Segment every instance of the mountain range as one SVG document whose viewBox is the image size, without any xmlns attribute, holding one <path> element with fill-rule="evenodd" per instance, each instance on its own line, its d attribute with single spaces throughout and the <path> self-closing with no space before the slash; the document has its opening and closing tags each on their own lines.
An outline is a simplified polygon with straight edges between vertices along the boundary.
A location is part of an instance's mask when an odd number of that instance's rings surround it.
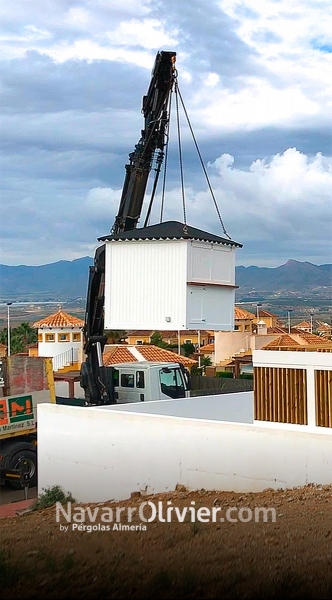
<svg viewBox="0 0 332 600">
<path fill-rule="evenodd" d="M 70 298 L 85 298 L 87 289 L 89 266 L 93 265 L 93 259 L 89 257 L 84 257 L 71 261 L 64 260 L 39 266 L 9 266 L 0 264 L 0 301 L 5 302 L 11 300 L 23 299 L 46 300 L 64 300 Z M 241 266 L 236 267 L 236 283 L 241 294 L 266 292 L 270 293 L 287 292 L 293 293 L 322 290 L 332 291 L 332 268 L 332 264 L 315 265 L 311 263 L 290 260 L 281 266 L 274 268 L 251 266 L 247 267 Z"/>
</svg>

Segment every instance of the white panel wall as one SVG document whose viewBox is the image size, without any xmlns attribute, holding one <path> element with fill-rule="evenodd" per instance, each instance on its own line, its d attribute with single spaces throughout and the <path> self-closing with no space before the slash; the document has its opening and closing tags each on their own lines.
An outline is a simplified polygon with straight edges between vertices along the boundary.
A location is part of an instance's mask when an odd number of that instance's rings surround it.
<svg viewBox="0 0 332 600">
<path fill-rule="evenodd" d="M 201 242 L 190 242 L 188 250 L 188 281 L 199 282 L 208 282 L 229 284 L 234 285 L 235 281 L 235 248 L 216 244 Z"/>
<path fill-rule="evenodd" d="M 134 491 L 143 491 L 155 493 L 171 490 L 179 483 L 192 489 L 223 490 L 242 492 L 260 491 L 266 488 L 289 488 L 310 484 L 332 484 L 332 459 L 331 450 L 332 436 L 330 432 L 312 433 L 283 428 L 271 429 L 259 426 L 166 416 L 141 414 L 96 408 L 85 408 L 43 404 L 38 406 L 38 439 L 39 493 L 48 486 L 59 485 L 66 491 L 71 491 L 77 501 L 96 502 L 125 499 Z"/>
<path fill-rule="evenodd" d="M 155 329 L 170 330 L 186 328 L 186 281 L 187 259 L 187 243 L 179 241 L 132 241 L 128 242 L 106 242 L 105 308 L 105 329 Z M 169 316 L 171 321 L 165 321 Z"/>
<path fill-rule="evenodd" d="M 207 286 L 202 289 L 189 287 L 187 292 L 187 282 L 216 283 L 233 286 L 235 276 L 235 249 L 214 244 L 185 241 L 153 240 L 145 241 L 106 242 L 105 309 L 105 328 L 110 329 L 149 329 L 153 330 L 214 329 L 232 330 L 234 322 L 234 287 Z"/>
<path fill-rule="evenodd" d="M 234 288 L 229 288 L 209 286 L 198 286 L 188 285 L 187 296 L 187 303 L 188 307 L 187 312 L 187 329 L 206 329 L 230 331 L 234 328 L 234 310 L 235 292 Z"/>
</svg>

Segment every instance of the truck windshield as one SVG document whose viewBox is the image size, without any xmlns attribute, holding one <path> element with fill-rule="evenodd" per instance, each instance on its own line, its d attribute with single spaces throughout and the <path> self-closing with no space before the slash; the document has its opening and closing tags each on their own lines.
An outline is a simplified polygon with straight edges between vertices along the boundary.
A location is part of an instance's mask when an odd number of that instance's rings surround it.
<svg viewBox="0 0 332 600">
<path fill-rule="evenodd" d="M 162 393 L 172 398 L 181 398 L 185 397 L 185 387 L 181 371 L 179 368 L 164 368 L 160 370 L 160 379 L 161 389 Z"/>
</svg>

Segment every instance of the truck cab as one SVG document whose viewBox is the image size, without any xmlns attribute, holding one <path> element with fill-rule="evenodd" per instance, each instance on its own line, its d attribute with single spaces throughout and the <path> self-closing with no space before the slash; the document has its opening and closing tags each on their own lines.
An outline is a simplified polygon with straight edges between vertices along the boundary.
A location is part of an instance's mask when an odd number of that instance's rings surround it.
<svg viewBox="0 0 332 600">
<path fill-rule="evenodd" d="M 113 379 L 115 402 L 119 404 L 169 399 L 184 398 L 189 396 L 189 375 L 182 365 L 178 363 L 162 363 L 146 361 L 138 363 L 126 363 L 111 365 L 113 372 Z"/>
</svg>

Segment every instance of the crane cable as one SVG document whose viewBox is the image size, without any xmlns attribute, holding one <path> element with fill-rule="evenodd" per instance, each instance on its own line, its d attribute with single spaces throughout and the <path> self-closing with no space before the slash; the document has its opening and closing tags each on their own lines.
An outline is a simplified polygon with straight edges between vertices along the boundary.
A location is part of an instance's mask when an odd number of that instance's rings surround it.
<svg viewBox="0 0 332 600">
<path fill-rule="evenodd" d="M 171 90 L 169 101 L 168 113 L 169 117 L 167 126 L 167 130 L 165 133 L 167 140 L 165 146 L 165 159 L 164 166 L 163 181 L 161 201 L 160 216 L 160 223 L 162 223 L 163 217 L 165 199 L 166 181 L 167 170 L 168 162 L 169 138 L 170 122 L 171 118 L 172 96 L 173 90 Z"/>
<path fill-rule="evenodd" d="M 175 84 L 175 88 L 177 103 L 177 112 L 178 110 L 178 95 L 182 105 L 193 140 L 199 157 L 202 168 L 205 175 L 216 210 L 224 235 L 231 239 L 225 228 L 218 205 L 211 186 L 205 166 L 197 143 L 189 118 L 187 111 L 185 107 L 181 93 L 176 79 Z M 183 200 L 184 216 L 185 214 L 184 191 L 182 187 L 182 196 Z M 180 149 L 180 168 L 182 174 L 182 163 L 181 146 Z M 178 137 L 179 135 L 179 121 L 178 124 Z M 183 187 L 183 174 L 181 181 Z M 180 137 L 179 139 L 179 146 L 180 144 Z"/>
<path fill-rule="evenodd" d="M 186 212 L 185 196 L 184 189 L 183 163 L 182 156 L 181 136 L 180 129 L 179 105 L 178 100 L 179 95 L 178 90 L 178 85 L 176 79 L 175 84 L 176 109 L 177 119 L 177 128 L 178 138 L 179 158 L 180 172 L 181 182 L 182 204 L 183 208 L 184 226 L 184 233 L 187 233 Z"/>
</svg>

